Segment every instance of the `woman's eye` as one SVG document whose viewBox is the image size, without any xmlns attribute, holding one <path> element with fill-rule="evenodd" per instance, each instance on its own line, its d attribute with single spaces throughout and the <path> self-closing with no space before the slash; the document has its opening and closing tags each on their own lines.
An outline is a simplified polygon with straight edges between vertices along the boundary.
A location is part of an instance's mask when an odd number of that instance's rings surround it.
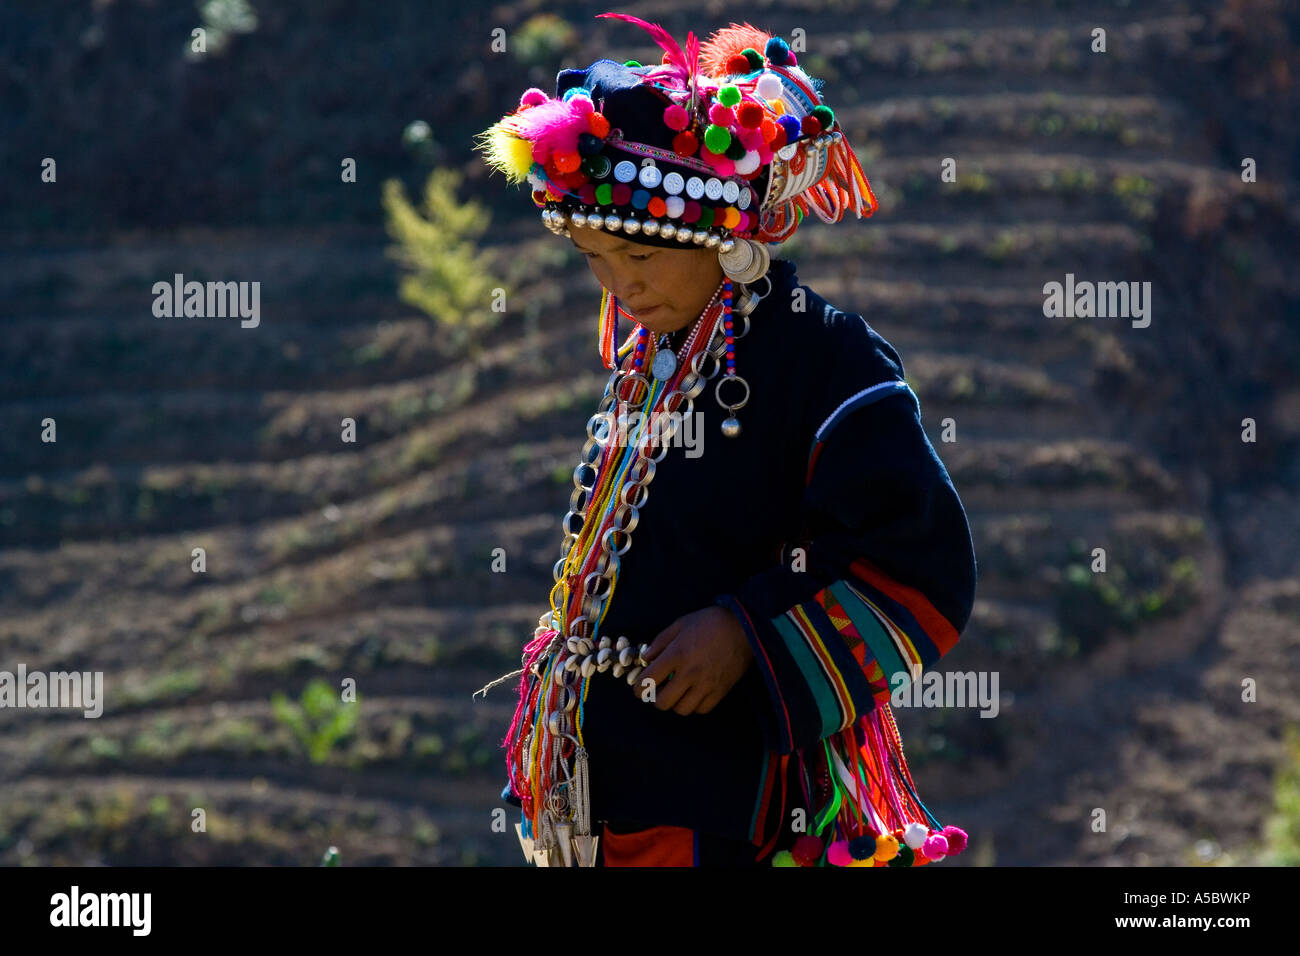
<svg viewBox="0 0 1300 956">
<path fill-rule="evenodd" d="M 643 261 L 648 259 L 654 254 L 644 254 L 631 257 L 638 261 Z"/>
</svg>

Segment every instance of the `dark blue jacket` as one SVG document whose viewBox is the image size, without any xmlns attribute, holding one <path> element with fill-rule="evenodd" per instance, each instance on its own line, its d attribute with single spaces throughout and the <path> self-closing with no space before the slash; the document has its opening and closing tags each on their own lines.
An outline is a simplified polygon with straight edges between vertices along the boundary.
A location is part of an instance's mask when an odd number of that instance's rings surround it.
<svg viewBox="0 0 1300 956">
<path fill-rule="evenodd" d="M 915 678 L 951 648 L 971 615 L 977 574 L 971 534 L 961 501 L 921 422 L 919 402 L 906 383 L 899 354 L 859 315 L 840 311 L 799 282 L 792 262 L 776 258 L 769 273 L 774 288 L 751 315 L 751 331 L 735 345 L 736 371 L 752 386 L 749 403 L 737 413 L 743 433 L 732 440 L 719 431 L 726 414 L 714 398 L 716 377 L 694 401 L 704 423 L 702 454 L 692 459 L 676 444 L 659 463 L 600 632 L 647 644 L 678 617 L 718 603 L 742 620 L 756 661 L 724 700 L 709 713 L 680 716 L 642 702 L 623 679 L 594 674 L 584 707 L 583 731 L 590 758 L 592 819 L 681 826 L 759 843 L 775 832 L 800 797 L 793 761 L 779 759 L 849 727 L 891 693 L 890 679 L 901 670 Z"/>
</svg>

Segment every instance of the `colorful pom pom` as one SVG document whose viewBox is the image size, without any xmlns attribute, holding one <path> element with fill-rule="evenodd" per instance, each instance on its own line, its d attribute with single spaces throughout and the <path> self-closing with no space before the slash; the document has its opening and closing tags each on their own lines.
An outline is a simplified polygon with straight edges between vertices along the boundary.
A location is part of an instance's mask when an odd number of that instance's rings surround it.
<svg viewBox="0 0 1300 956">
<path fill-rule="evenodd" d="M 739 125 L 745 128 L 758 128 L 764 117 L 764 110 L 759 104 L 749 100 L 739 105 L 734 112 Z"/>
<path fill-rule="evenodd" d="M 577 170 L 581 162 L 581 157 L 577 151 L 561 150 L 553 154 L 554 162 L 557 169 L 563 173 L 569 173 Z"/>
<path fill-rule="evenodd" d="M 895 858 L 898 854 L 900 849 L 898 839 L 891 834 L 884 834 L 877 838 L 874 858 L 878 861 L 883 862 L 887 862 Z"/>
<path fill-rule="evenodd" d="M 845 867 L 850 865 L 853 859 L 851 855 L 848 842 L 843 840 L 837 840 L 831 844 L 827 852 L 827 861 L 829 865 L 840 867 Z"/>
<path fill-rule="evenodd" d="M 767 41 L 764 52 L 767 59 L 775 65 L 781 66 L 787 63 L 791 52 L 788 44 L 782 38 L 773 36 Z"/>
<path fill-rule="evenodd" d="M 921 848 L 928 835 L 928 831 L 924 824 L 914 822 L 907 825 L 904 830 L 904 841 L 906 845 L 914 850 Z"/>
<path fill-rule="evenodd" d="M 808 834 L 797 839 L 792 849 L 792 855 L 797 864 L 801 866 L 815 866 L 821 856 L 823 851 L 823 841 L 819 838 Z"/>
<path fill-rule="evenodd" d="M 745 152 L 743 156 L 735 161 L 735 172 L 741 175 L 747 175 L 758 170 L 760 165 L 759 154 L 755 151 L 751 150 Z"/>
<path fill-rule="evenodd" d="M 909 867 L 913 865 L 914 859 L 914 851 L 905 845 L 899 847 L 898 854 L 892 859 L 888 861 L 886 865 L 893 867 Z"/>
<path fill-rule="evenodd" d="M 805 115 L 800 124 L 800 129 L 803 134 L 811 137 L 816 136 L 822 132 L 822 128 L 820 120 L 812 114 Z"/>
<path fill-rule="evenodd" d="M 927 838 L 922 847 L 922 851 L 928 859 L 936 861 L 943 859 L 947 854 L 948 846 L 946 838 L 940 833 L 935 833 Z"/>
<path fill-rule="evenodd" d="M 756 150 L 764 143 L 760 129 L 754 128 L 740 128 L 738 138 L 747 150 Z"/>
<path fill-rule="evenodd" d="M 793 142 L 799 138 L 802 132 L 799 120 L 792 116 L 787 115 L 779 117 L 777 121 L 785 133 L 785 138 L 787 143 Z"/>
<path fill-rule="evenodd" d="M 734 161 L 738 161 L 742 159 L 748 151 L 743 144 L 738 138 L 733 137 L 730 143 L 723 152 L 726 157 Z"/>
<path fill-rule="evenodd" d="M 749 72 L 749 60 L 741 54 L 733 54 L 727 61 L 725 71 L 727 75 L 742 74 Z"/>
<path fill-rule="evenodd" d="M 625 61 L 623 65 L 628 68 L 635 68 L 643 66 L 641 63 L 633 59 Z"/>
<path fill-rule="evenodd" d="M 741 93 L 738 87 L 734 84 L 725 84 L 719 88 L 717 96 L 717 101 L 725 106 L 731 107 L 738 105 L 741 100 Z"/>
<path fill-rule="evenodd" d="M 782 94 L 783 90 L 780 78 L 774 72 L 766 71 L 758 79 L 755 86 L 755 93 L 764 100 L 778 99 Z"/>
<path fill-rule="evenodd" d="M 710 106 L 708 114 L 710 120 L 713 125 L 724 127 L 730 127 L 736 120 L 736 114 L 730 107 L 719 102 L 716 102 Z"/>
<path fill-rule="evenodd" d="M 713 152 L 722 154 L 726 152 L 732 141 L 731 135 L 729 130 L 721 126 L 710 124 L 705 131 L 705 145 Z"/>
<path fill-rule="evenodd" d="M 968 841 L 968 836 L 966 832 L 960 828 L 952 825 L 944 827 L 942 831 L 947 841 L 948 847 L 947 854 L 951 856 L 961 853 L 966 848 Z"/>
<path fill-rule="evenodd" d="M 577 152 L 584 157 L 588 157 L 593 156 L 601 152 L 603 145 L 601 139 L 588 132 L 578 134 L 577 147 Z"/>
<path fill-rule="evenodd" d="M 699 147 L 698 139 L 693 132 L 687 130 L 679 133 L 673 138 L 673 149 L 677 154 L 688 157 L 694 155 Z"/>
<path fill-rule="evenodd" d="M 764 58 L 754 47 L 748 47 L 740 52 L 746 59 L 748 66 L 745 73 L 758 71 L 764 69 Z"/>
<path fill-rule="evenodd" d="M 722 155 L 713 165 L 716 173 L 721 178 L 728 178 L 735 175 L 735 166 L 733 161 Z"/>
<path fill-rule="evenodd" d="M 525 108 L 535 106 L 545 102 L 550 98 L 541 88 L 531 87 L 522 94 L 520 101 L 520 107 Z"/>
<path fill-rule="evenodd" d="M 865 860 L 873 857 L 877 849 L 877 840 L 870 835 L 864 835 L 856 838 L 847 845 L 848 851 L 854 860 Z"/>
<path fill-rule="evenodd" d="M 782 850 L 773 855 L 772 866 L 777 867 L 794 867 L 798 866 L 789 850 Z"/>
<path fill-rule="evenodd" d="M 663 119 L 666 126 L 675 131 L 681 131 L 686 129 L 689 124 L 690 117 L 686 109 L 682 106 L 678 104 L 671 104 L 664 110 Z"/>
<path fill-rule="evenodd" d="M 818 105 L 811 111 L 811 115 L 817 118 L 821 126 L 822 131 L 829 131 L 833 128 L 835 121 L 835 116 L 833 111 L 830 107 L 823 105 Z"/>
<path fill-rule="evenodd" d="M 587 114 L 588 126 L 592 134 L 603 139 L 608 136 L 611 128 L 608 120 L 603 114 L 596 112 Z"/>
</svg>

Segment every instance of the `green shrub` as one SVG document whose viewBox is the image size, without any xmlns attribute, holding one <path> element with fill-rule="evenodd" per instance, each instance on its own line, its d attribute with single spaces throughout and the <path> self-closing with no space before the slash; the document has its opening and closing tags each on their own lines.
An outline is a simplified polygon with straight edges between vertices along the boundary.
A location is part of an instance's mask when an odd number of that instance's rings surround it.
<svg viewBox="0 0 1300 956">
<path fill-rule="evenodd" d="M 339 694 L 328 684 L 319 678 L 310 682 L 304 690 L 299 703 L 291 702 L 283 692 L 277 691 L 272 695 L 272 710 L 277 721 L 291 730 L 311 761 L 316 764 L 325 762 L 336 743 L 351 733 L 359 717 L 360 698 L 353 702 L 343 702 Z"/>
<path fill-rule="evenodd" d="M 463 177 L 456 170 L 436 168 L 426 181 L 422 206 L 416 208 L 407 199 L 401 182 L 387 179 L 381 189 L 388 233 L 399 243 L 388 250 L 389 255 L 411 271 L 399 280 L 399 298 L 431 316 L 438 324 L 451 329 L 457 345 L 466 345 L 477 332 L 497 325 L 502 313 L 492 310 L 496 288 L 510 294 L 503 282 L 492 276 L 492 257 L 479 249 L 477 242 L 491 222 L 487 210 L 473 201 L 462 203 L 455 196 Z"/>
</svg>

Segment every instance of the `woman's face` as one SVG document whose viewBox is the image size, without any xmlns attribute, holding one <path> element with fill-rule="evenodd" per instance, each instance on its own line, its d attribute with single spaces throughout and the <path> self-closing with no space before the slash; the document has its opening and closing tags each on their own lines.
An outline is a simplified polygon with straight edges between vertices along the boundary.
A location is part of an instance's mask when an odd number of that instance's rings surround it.
<svg viewBox="0 0 1300 956">
<path fill-rule="evenodd" d="M 723 274 L 716 250 L 697 247 L 675 249 L 630 242 L 625 236 L 587 228 L 571 228 L 571 241 L 588 262 L 592 271 L 603 287 L 616 296 L 622 309 L 633 316 L 645 327 L 655 333 L 672 332 L 692 324 L 700 315 L 722 282 Z"/>
</svg>

